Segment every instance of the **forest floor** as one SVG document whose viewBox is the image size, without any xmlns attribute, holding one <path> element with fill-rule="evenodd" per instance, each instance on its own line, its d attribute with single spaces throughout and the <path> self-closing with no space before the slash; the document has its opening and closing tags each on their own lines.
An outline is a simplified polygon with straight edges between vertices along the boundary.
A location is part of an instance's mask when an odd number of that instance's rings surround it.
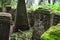
<svg viewBox="0 0 60 40">
<path fill-rule="evenodd" d="M 13 33 L 14 26 L 14 22 L 12 22 L 12 24 L 10 28 L 10 33 L 9 40 L 31 40 L 32 35 L 33 31 L 33 28 L 30 28 L 30 29 L 26 31 L 21 31 L 20 29 L 20 32 L 17 32 Z"/>
</svg>

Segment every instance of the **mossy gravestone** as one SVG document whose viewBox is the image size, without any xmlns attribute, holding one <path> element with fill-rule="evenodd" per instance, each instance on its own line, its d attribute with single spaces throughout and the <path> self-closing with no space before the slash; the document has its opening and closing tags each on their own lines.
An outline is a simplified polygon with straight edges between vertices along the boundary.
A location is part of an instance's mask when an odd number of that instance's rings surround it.
<svg viewBox="0 0 60 40">
<path fill-rule="evenodd" d="M 42 40 L 39 38 L 44 32 L 45 31 L 50 27 L 50 11 L 52 10 L 42 8 L 38 8 L 35 12 L 34 10 L 34 19 L 35 17 L 34 21 L 35 19 L 34 23 L 34 27 L 32 28 L 34 28 L 32 40 Z"/>
<path fill-rule="evenodd" d="M 9 40 L 9 34 L 10 28 L 10 24 L 12 20 L 11 14 L 2 12 L 0 12 L 0 40 Z"/>
<path fill-rule="evenodd" d="M 60 23 L 55 26 L 50 27 L 47 31 L 42 34 L 41 39 L 44 40 L 60 40 Z"/>
</svg>

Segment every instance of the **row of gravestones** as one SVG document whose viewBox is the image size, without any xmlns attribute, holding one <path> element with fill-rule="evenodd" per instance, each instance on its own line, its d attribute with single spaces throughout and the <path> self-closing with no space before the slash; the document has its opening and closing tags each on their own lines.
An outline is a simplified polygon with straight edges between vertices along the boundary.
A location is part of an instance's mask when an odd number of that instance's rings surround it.
<svg viewBox="0 0 60 40">
<path fill-rule="evenodd" d="M 36 39 L 38 40 L 39 37 L 42 33 L 50 27 L 50 14 L 43 14 L 37 13 L 39 14 L 35 13 L 31 13 L 33 14 L 29 14 L 29 18 L 31 27 L 33 26 L 35 31 L 33 33 L 34 37 L 37 37 Z M 13 19 L 11 19 L 11 15 L 10 14 L 0 13 L 0 27 L 1 25 L 0 30 L 0 39 L 3 40 L 8 40 L 10 27 L 10 22 L 12 21 L 9 21 Z M 53 25 L 55 25 L 60 22 L 60 15 L 56 15 L 54 16 Z M 34 34 L 37 34 L 38 36 L 37 36 Z M 8 21 L 7 22 L 7 20 L 8 20 Z M 2 34 L 2 35 L 1 36 L 1 34 Z M 39 34 L 38 34 L 38 33 L 39 33 Z"/>
<path fill-rule="evenodd" d="M 46 14 L 34 13 L 29 13 L 29 19 L 31 27 L 33 27 L 34 31 L 33 32 L 32 40 L 40 40 L 39 36 L 41 36 L 44 31 L 49 27 L 49 23 L 47 22 L 50 22 L 49 18 L 50 20 L 50 16 Z M 47 25 L 47 23 L 48 23 L 48 24 Z"/>
</svg>

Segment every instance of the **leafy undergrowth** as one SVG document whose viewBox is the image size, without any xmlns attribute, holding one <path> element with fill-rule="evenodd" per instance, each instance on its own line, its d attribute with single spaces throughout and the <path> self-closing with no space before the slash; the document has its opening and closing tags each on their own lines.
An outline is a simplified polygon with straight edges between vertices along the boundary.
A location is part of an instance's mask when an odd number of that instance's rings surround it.
<svg viewBox="0 0 60 40">
<path fill-rule="evenodd" d="M 46 11 L 50 11 L 51 12 L 47 14 L 60 14 L 60 6 L 58 6 L 51 4 L 47 4 L 49 5 L 40 5 L 36 7 L 33 7 L 27 8 L 27 12 L 32 12 L 32 11 L 36 12 L 36 10 L 39 12 L 44 11 L 42 12 Z"/>
<path fill-rule="evenodd" d="M 55 26 L 50 27 L 46 32 L 45 31 L 43 35 L 42 33 L 41 39 L 44 40 L 60 40 L 60 23 Z"/>
<path fill-rule="evenodd" d="M 33 31 L 32 27 L 30 30 L 26 31 L 22 32 L 24 31 L 22 31 L 18 33 L 19 32 L 14 33 L 10 36 L 11 40 L 31 40 L 32 35 Z"/>
</svg>

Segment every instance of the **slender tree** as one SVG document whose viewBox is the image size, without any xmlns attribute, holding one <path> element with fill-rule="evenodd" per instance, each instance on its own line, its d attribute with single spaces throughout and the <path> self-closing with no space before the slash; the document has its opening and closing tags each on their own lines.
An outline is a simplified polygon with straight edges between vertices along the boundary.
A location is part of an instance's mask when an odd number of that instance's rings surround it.
<svg viewBox="0 0 60 40">
<path fill-rule="evenodd" d="M 2 11 L 5 12 L 6 11 L 5 4 L 6 0 L 2 0 L 2 8 L 3 6 Z"/>
<path fill-rule="evenodd" d="M 2 10 L 2 0 L 0 0 L 0 13 Z"/>
<path fill-rule="evenodd" d="M 53 0 L 53 4 L 55 4 L 55 1 L 57 0 Z"/>
<path fill-rule="evenodd" d="M 40 0 L 39 3 L 40 6 L 41 2 L 43 2 L 43 0 Z"/>
<path fill-rule="evenodd" d="M 48 3 L 50 3 L 50 0 L 48 0 Z"/>
</svg>

